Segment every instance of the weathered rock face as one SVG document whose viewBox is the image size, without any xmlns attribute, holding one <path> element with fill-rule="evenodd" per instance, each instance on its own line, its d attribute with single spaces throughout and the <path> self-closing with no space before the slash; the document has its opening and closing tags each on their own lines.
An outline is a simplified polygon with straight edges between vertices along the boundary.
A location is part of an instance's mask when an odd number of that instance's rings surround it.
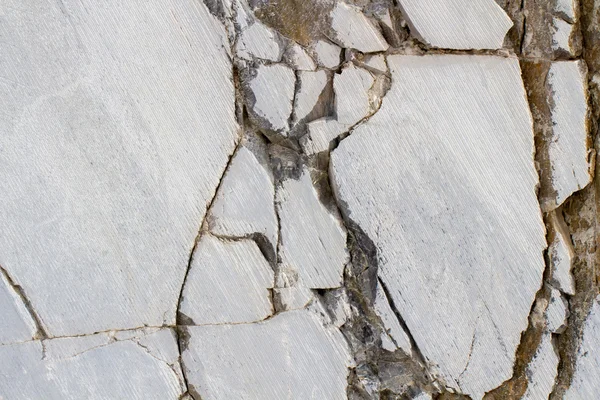
<svg viewBox="0 0 600 400">
<path fill-rule="evenodd" d="M 449 385 L 478 398 L 511 376 L 515 351 L 543 273 L 544 228 L 535 194 L 537 180 L 533 160 L 533 131 L 517 61 L 503 58 L 476 56 L 390 56 L 389 61 L 393 82 L 380 110 L 371 120 L 357 128 L 332 154 L 331 171 L 334 187 L 347 219 L 356 222 L 374 242 L 378 252 L 379 273 L 426 360 L 434 366 Z"/>
<path fill-rule="evenodd" d="M 600 274 L 597 246 L 600 184 L 594 179 L 600 108 L 599 74 L 600 3 L 590 0 L 417 0 L 147 0 L 143 2 L 0 0 L 0 317 L 0 399 L 142 399 L 192 400 L 209 399 L 488 400 L 595 399 L 600 362 L 597 356 Z"/>
<path fill-rule="evenodd" d="M 111 1 L 101 4 L 74 1 L 47 3 L 28 1 L 2 6 L 3 18 L 2 65 L 11 78 L 0 83 L 5 105 L 1 119 L 0 156 L 0 263 L 28 295 L 49 335 L 72 335 L 150 325 L 175 324 L 175 307 L 194 238 L 238 136 L 234 112 L 234 90 L 224 28 L 203 5 L 193 1 L 172 2 L 167 13 L 162 2 L 151 2 L 141 9 L 132 3 Z"/>
</svg>

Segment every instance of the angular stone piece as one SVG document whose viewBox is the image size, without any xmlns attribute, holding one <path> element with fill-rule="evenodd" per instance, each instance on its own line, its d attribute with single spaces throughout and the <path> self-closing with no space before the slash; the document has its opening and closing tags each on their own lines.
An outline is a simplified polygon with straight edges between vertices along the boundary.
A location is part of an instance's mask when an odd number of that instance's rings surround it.
<svg viewBox="0 0 600 400">
<path fill-rule="evenodd" d="M 307 132 L 300 140 L 300 144 L 303 150 L 307 155 L 311 155 L 328 150 L 331 142 L 342 134 L 348 131 L 351 126 L 330 118 L 322 118 L 311 122 L 306 125 Z"/>
<path fill-rule="evenodd" d="M 371 110 L 369 98 L 369 89 L 373 86 L 374 80 L 372 74 L 364 69 L 357 67 L 352 64 L 348 64 L 342 71 L 342 73 L 334 76 L 334 86 L 337 121 L 343 124 L 352 125 L 356 123 L 368 115 Z"/>
<path fill-rule="evenodd" d="M 528 381 L 527 389 L 521 400 L 535 400 L 548 399 L 554 385 L 557 373 L 559 358 L 554 346 L 552 336 L 549 332 L 545 332 L 542 336 L 540 344 L 527 368 L 526 374 Z"/>
<path fill-rule="evenodd" d="M 284 181 L 276 194 L 276 204 L 279 209 L 280 225 L 280 247 L 279 252 L 283 267 L 296 271 L 299 277 L 299 285 L 309 288 L 335 288 L 341 285 L 344 266 L 348 262 L 349 256 L 346 247 L 346 232 L 338 217 L 331 214 L 320 201 L 311 179 L 309 172 L 305 169 L 298 180 L 290 179 Z"/>
<path fill-rule="evenodd" d="M 315 59 L 319 65 L 323 67 L 332 69 L 340 65 L 341 61 L 341 53 L 342 49 L 338 46 L 327 41 L 323 40 L 319 40 L 311 46 Z"/>
<path fill-rule="evenodd" d="M 294 113 L 296 121 L 301 121 L 312 111 L 316 104 L 328 81 L 327 71 L 322 70 L 317 71 L 302 71 L 298 72 L 299 88 L 296 94 L 295 99 Z"/>
<path fill-rule="evenodd" d="M 195 250 L 184 288 L 180 311 L 197 325 L 211 324 L 242 323 L 261 321 L 273 313 L 269 290 L 274 286 L 274 276 L 272 268 L 264 258 L 256 244 L 252 240 L 224 241 L 209 235 L 203 235 Z"/>
<path fill-rule="evenodd" d="M 351 361 L 343 335 L 334 327 L 326 327 L 310 312 L 302 310 L 282 313 L 267 321 L 255 324 L 189 327 L 187 331 L 189 338 L 188 347 L 183 353 L 183 362 L 190 388 L 203 399 L 260 399 L 264 400 L 295 399 L 326 399 L 339 400 L 346 399 L 347 376 Z"/>
<path fill-rule="evenodd" d="M 506 34 L 513 24 L 511 20 L 497 3 L 493 0 L 466 1 L 462 0 L 400 0 L 399 3 L 408 22 L 411 26 L 411 32 L 415 33 L 419 39 L 434 47 L 453 49 L 497 49 L 502 47 Z"/>
<path fill-rule="evenodd" d="M 545 202 L 551 201 L 553 207 L 557 207 L 576 191 L 585 187 L 592 179 L 591 173 L 592 167 L 588 140 L 587 77 L 587 69 L 583 61 L 562 61 L 552 63 L 547 78 L 548 86 L 552 101 L 551 115 L 553 127 L 552 137 L 549 143 L 548 151 L 552 184 L 555 194 L 554 198 Z"/>
<path fill-rule="evenodd" d="M 237 140 L 232 69 L 226 50 L 227 35 L 222 24 L 198 1 L 149 0 L 141 8 L 138 3 L 109 0 L 103 2 L 66 0 L 59 2 L 35 2 L 24 12 L 20 3 L 3 9 L 0 50 L 1 69 L 11 76 L 0 83 L 0 97 L 3 101 L 0 129 L 0 263 L 25 291 L 50 336 L 62 336 L 149 325 L 174 324 L 177 301 L 194 237 Z"/>
<path fill-rule="evenodd" d="M 246 100 L 250 113 L 260 127 L 267 130 L 274 131 L 286 136 L 289 128 L 288 121 L 292 111 L 295 88 L 295 75 L 292 69 L 282 64 L 272 64 L 270 65 L 259 65 L 254 71 L 255 75 L 249 78 L 247 85 L 249 93 L 246 93 Z"/>
<path fill-rule="evenodd" d="M 0 270 L 0 313 L 2 320 L 0 327 L 0 346 L 14 343 L 27 341 L 33 339 L 37 330 L 36 324 L 19 294 L 12 286 L 2 270 Z"/>
<path fill-rule="evenodd" d="M 549 238 L 552 238 L 549 246 L 548 251 L 552 272 L 552 284 L 564 293 L 571 295 L 575 295 L 575 283 L 571 271 L 574 255 L 574 250 L 568 230 L 562 218 L 558 216 L 556 211 L 550 214 L 550 222 L 551 226 Z"/>
<path fill-rule="evenodd" d="M 559 13 L 561 13 L 572 21 L 576 19 L 576 10 L 574 0 L 556 0 L 555 7 L 555 11 Z"/>
<path fill-rule="evenodd" d="M 375 302 L 374 307 L 377 314 L 381 319 L 386 330 L 382 336 L 382 340 L 386 340 L 383 335 L 391 337 L 391 346 L 387 349 L 390 351 L 394 351 L 399 348 L 409 355 L 411 354 L 411 347 L 410 339 L 398 320 L 380 283 L 379 283 L 377 287 Z"/>
<path fill-rule="evenodd" d="M 385 56 L 380 54 L 376 54 L 378 55 L 374 55 L 366 57 L 364 64 L 384 74 L 387 70 L 387 65 L 385 60 Z"/>
<path fill-rule="evenodd" d="M 565 400 L 572 400 L 591 399 L 596 398 L 600 390 L 600 381 L 597 376 L 600 376 L 600 295 L 595 300 L 589 315 L 585 323 L 582 342 L 578 350 L 574 374 L 571 384 L 564 397 Z"/>
<path fill-rule="evenodd" d="M 383 51 L 387 50 L 389 46 L 381 34 L 378 28 L 357 7 L 338 1 L 330 14 L 332 27 L 335 39 L 342 47 L 355 49 L 361 52 L 366 53 Z"/>
<path fill-rule="evenodd" d="M 274 293 L 274 300 L 278 309 L 278 310 L 285 311 L 300 309 L 304 309 L 313 298 L 313 295 L 311 290 L 305 287 L 297 286 L 293 287 L 286 287 L 273 289 Z"/>
<path fill-rule="evenodd" d="M 287 49 L 283 56 L 284 61 L 291 67 L 296 70 L 307 71 L 313 71 L 316 69 L 316 65 L 314 61 L 302 47 L 296 43 L 292 43 Z"/>
<path fill-rule="evenodd" d="M 273 61 L 277 62 L 281 60 L 282 53 L 279 36 L 277 32 L 257 21 L 255 21 L 247 27 L 243 29 L 237 41 L 236 46 L 237 55 L 242 58 L 249 60 L 256 58 Z"/>
<path fill-rule="evenodd" d="M 139 332 L 130 339 L 115 341 L 109 334 L 105 333 L 89 336 L 46 340 L 43 345 L 38 340 L 20 344 L 0 346 L 0 377 L 0 398 L 11 399 L 46 399 L 50 400 L 91 399 L 114 399 L 121 398 L 145 400 L 177 399 L 186 391 L 178 359 L 178 348 L 174 332 L 170 329 L 163 329 L 147 335 Z"/>
<path fill-rule="evenodd" d="M 546 325 L 549 332 L 556 333 L 562 333 L 566 327 L 568 315 L 568 304 L 561 294 L 559 290 L 551 288 L 551 296 L 546 311 Z"/>
<path fill-rule="evenodd" d="M 232 237 L 247 237 L 257 234 L 264 236 L 270 243 L 274 253 L 277 244 L 278 224 L 274 206 L 274 185 L 272 173 L 268 165 L 266 150 L 263 145 L 254 146 L 250 143 L 238 148 L 223 179 L 208 215 L 207 219 L 209 230 L 216 235 Z M 263 152 L 264 160 L 260 158 L 260 154 L 253 153 Z"/>
<path fill-rule="evenodd" d="M 344 140 L 332 154 L 330 168 L 333 189 L 346 218 L 357 223 L 377 247 L 380 276 L 421 352 L 448 385 L 476 398 L 510 378 L 516 349 L 522 332 L 528 325 L 528 314 L 541 281 L 544 268 L 545 231 L 536 196 L 537 176 L 533 160 L 534 145 L 531 119 L 521 78 L 518 60 L 491 56 L 444 55 L 400 56 L 387 57 L 394 81 L 379 111 Z"/>
</svg>

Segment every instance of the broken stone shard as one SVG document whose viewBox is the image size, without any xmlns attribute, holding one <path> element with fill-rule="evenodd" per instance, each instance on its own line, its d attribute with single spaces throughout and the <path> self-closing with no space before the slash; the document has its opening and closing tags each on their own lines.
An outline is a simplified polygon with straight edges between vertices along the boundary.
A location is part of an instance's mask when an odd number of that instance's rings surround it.
<svg viewBox="0 0 600 400">
<path fill-rule="evenodd" d="M 317 316 L 307 310 L 283 312 L 267 321 L 255 324 L 192 327 L 186 328 L 189 338 L 188 347 L 183 353 L 183 360 L 189 385 L 204 399 L 262 399 L 266 400 L 293 399 L 326 399 L 339 400 L 346 399 L 346 390 L 348 369 L 352 363 L 343 335 L 335 328 L 324 326 Z"/>
<path fill-rule="evenodd" d="M 330 14 L 332 27 L 334 34 L 335 41 L 339 43 L 342 47 L 355 49 L 363 53 L 378 52 L 387 50 L 389 46 L 374 23 L 369 20 L 361 11 L 358 7 L 338 1 Z"/>
<path fill-rule="evenodd" d="M 331 118 L 322 118 L 311 122 L 306 125 L 307 131 L 305 135 L 301 137 L 300 144 L 305 154 L 310 155 L 326 151 L 329 149 L 331 142 L 342 134 L 348 131 L 351 126 Z"/>
<path fill-rule="evenodd" d="M 327 72 L 323 70 L 317 71 L 302 71 L 298 72 L 299 88 L 296 93 L 294 110 L 295 120 L 300 121 L 307 117 L 314 108 L 328 81 L 328 77 Z"/>
<path fill-rule="evenodd" d="M 280 61 L 282 54 L 280 47 L 280 41 L 277 33 L 260 22 L 255 21 L 242 31 L 237 42 L 236 52 L 239 57 L 249 60 L 256 58 L 273 61 Z"/>
<path fill-rule="evenodd" d="M 37 328 L 34 320 L 30 314 L 20 295 L 10 282 L 8 278 L 0 268 L 0 315 L 2 315 L 2 324 L 0 324 L 0 345 L 9 344 L 27 341 L 33 339 L 36 334 Z"/>
<path fill-rule="evenodd" d="M 555 50 L 560 50 L 572 56 L 575 56 L 578 50 L 574 41 L 573 35 L 575 35 L 574 26 L 560 18 L 553 18 L 553 26 L 554 32 L 552 38 L 552 48 Z"/>
<path fill-rule="evenodd" d="M 341 286 L 343 270 L 349 258 L 346 248 L 346 232 L 337 216 L 330 213 L 321 202 L 314 187 L 308 170 L 304 169 L 298 180 L 290 179 L 285 180 L 277 191 L 276 199 L 280 220 L 280 247 L 279 252 L 283 268 L 287 268 L 297 272 L 299 279 L 299 285 L 309 288 L 335 288 Z"/>
<path fill-rule="evenodd" d="M 274 297 L 275 305 L 277 310 L 286 311 L 305 308 L 313 298 L 313 295 L 311 290 L 305 287 L 297 286 L 293 287 L 274 288 Z"/>
<path fill-rule="evenodd" d="M 376 312 L 382 321 L 386 331 L 382 333 L 382 340 L 384 344 L 384 348 L 389 351 L 394 351 L 397 349 L 402 349 L 406 354 L 411 355 L 411 346 L 410 339 L 404 329 L 401 325 L 394 311 L 391 306 L 390 301 L 384 291 L 380 283 L 378 282 L 374 307 Z"/>
<path fill-rule="evenodd" d="M 598 380 L 600 373 L 600 295 L 595 300 L 589 315 L 585 323 L 582 342 L 578 350 L 574 374 L 571 384 L 564 397 L 565 400 L 571 400 L 590 399 L 595 398 L 600 391 L 600 380 Z"/>
<path fill-rule="evenodd" d="M 546 325 L 549 332 L 556 333 L 562 333 L 566 327 L 568 314 L 568 304 L 561 294 L 559 290 L 552 288 L 550 298 L 546 312 Z"/>
<path fill-rule="evenodd" d="M 561 216 L 558 216 L 558 210 L 550 213 L 550 227 L 549 238 L 552 238 L 548 248 L 548 253 L 552 271 L 552 284 L 564 293 L 571 295 L 575 294 L 575 283 L 571 271 L 574 255 L 574 250 L 568 230 Z"/>
<path fill-rule="evenodd" d="M 314 71 L 317 67 L 314 61 L 308 54 L 300 45 L 296 43 L 291 43 L 288 47 L 286 51 L 283 56 L 283 59 L 287 62 L 289 66 L 296 70 L 307 71 Z"/>
<path fill-rule="evenodd" d="M 250 73 L 254 75 L 248 78 L 246 97 L 246 103 L 252 117 L 259 127 L 265 130 L 275 132 L 286 136 L 289 129 L 288 122 L 293 106 L 293 100 L 295 88 L 295 75 L 292 69 L 282 64 L 273 64 L 269 65 L 260 65 Z"/>
<path fill-rule="evenodd" d="M 315 59 L 320 66 L 331 69 L 335 68 L 341 64 L 341 53 L 342 49 L 338 46 L 327 41 L 323 40 L 319 40 L 311 46 Z"/>
<path fill-rule="evenodd" d="M 256 244 L 250 240 L 224 241 L 210 235 L 203 235 L 195 250 L 182 295 L 180 312 L 187 317 L 196 325 L 212 324 L 241 323 L 260 321 L 271 315 L 273 311 L 269 291 L 274 286 L 274 277 L 272 268 L 264 258 Z"/>
<path fill-rule="evenodd" d="M 412 31 L 420 39 L 434 47 L 453 49 L 497 49 L 502 47 L 506 34 L 513 24 L 511 20 L 497 3 L 493 0 L 464 1 L 460 0 L 400 0 L 399 3 L 410 26 Z"/>
<path fill-rule="evenodd" d="M 393 82 L 380 109 L 371 119 L 359 126 L 332 152 L 330 170 L 333 188 L 346 219 L 358 224 L 376 246 L 380 277 L 425 359 L 448 386 L 478 399 L 511 376 L 515 352 L 522 332 L 528 326 L 528 314 L 541 281 L 544 268 L 545 230 L 536 196 L 537 176 L 534 166 L 532 122 L 517 60 L 491 56 L 446 55 L 412 56 L 388 56 Z"/>
<path fill-rule="evenodd" d="M 373 75 L 364 69 L 356 67 L 352 64 L 347 64 L 342 71 L 342 73 L 334 75 L 334 87 L 337 122 L 351 126 L 365 117 L 371 112 L 369 97 L 369 89 L 373 86 L 374 80 Z"/>
<path fill-rule="evenodd" d="M 541 342 L 534 355 L 532 360 L 527 367 L 526 375 L 528 379 L 527 389 L 521 400 L 535 400 L 548 399 L 553 388 L 557 374 L 557 370 L 559 362 L 559 358 L 554 346 L 551 332 L 543 332 Z"/>
<path fill-rule="evenodd" d="M 563 61 L 552 63 L 548 74 L 548 87 L 551 97 L 552 137 L 548 145 L 548 155 L 550 162 L 552 185 L 554 196 L 543 201 L 549 204 L 545 208 L 553 208 L 559 206 L 574 192 L 585 187 L 592 179 L 592 170 L 590 152 L 588 140 L 587 81 L 587 69 L 583 61 Z"/>
<path fill-rule="evenodd" d="M 216 235 L 231 237 L 249 237 L 255 234 L 263 235 L 269 242 L 274 253 L 277 244 L 278 226 L 274 205 L 274 186 L 273 177 L 267 161 L 266 149 L 263 143 L 254 144 L 248 142 L 238 148 L 222 181 L 207 218 L 209 230 Z"/>
<path fill-rule="evenodd" d="M 22 12 L 23 2 L 14 2 L 14 7 L 2 7 L 0 59 L 11 80 L 0 80 L 3 113 L 0 117 L 0 193 L 0 263 L 25 292 L 50 336 L 76 335 L 106 330 L 175 323 L 175 307 L 192 245 L 205 212 L 237 140 L 232 69 L 225 49 L 227 37 L 223 26 L 200 1 L 150 1 L 140 8 L 135 3 L 112 0 L 99 4 L 88 1 L 65 0 L 61 2 L 36 3 L 34 11 Z M 37 350 L 39 342 L 21 347 L 28 355 Z"/>
<path fill-rule="evenodd" d="M 0 398 L 9 399 L 44 399 L 53 400 L 76 399 L 110 399 L 123 398 L 144 400 L 149 399 L 163 400 L 180 398 L 186 390 L 178 359 L 179 355 L 175 335 L 171 329 L 163 329 L 147 334 L 141 332 L 129 339 L 117 340 L 107 333 L 79 337 L 55 339 L 17 344 L 0 346 L 0 390 Z"/>
</svg>

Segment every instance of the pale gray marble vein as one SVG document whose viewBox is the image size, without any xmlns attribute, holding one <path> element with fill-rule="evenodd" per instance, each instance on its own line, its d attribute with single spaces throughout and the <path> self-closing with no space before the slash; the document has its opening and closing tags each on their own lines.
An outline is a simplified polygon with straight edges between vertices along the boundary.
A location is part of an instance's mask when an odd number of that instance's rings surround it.
<svg viewBox="0 0 600 400">
<path fill-rule="evenodd" d="M 330 168 L 334 190 L 347 218 L 357 223 L 374 242 L 378 250 L 379 272 L 424 357 L 449 385 L 477 398 L 511 377 L 515 351 L 527 322 L 529 311 L 540 284 L 544 267 L 545 232 L 536 195 L 537 176 L 533 159 L 533 129 L 517 60 L 490 56 L 431 55 L 427 56 L 390 56 L 388 60 L 394 81 L 378 113 L 343 141 L 333 153 Z"/>
<path fill-rule="evenodd" d="M 0 27 L 0 58 L 2 111 L 0 125 L 0 263 L 25 290 L 49 335 L 69 335 L 149 325 L 174 324 L 177 300 L 195 236 L 238 136 L 234 113 L 234 90 L 224 28 L 200 2 L 189 0 L 136 2 L 71 0 L 48 2 L 13 0 L 2 3 L 3 18 Z"/>
<path fill-rule="evenodd" d="M 344 337 L 336 328 L 324 326 L 317 316 L 309 311 L 288 311 L 261 323 L 236 325 L 193 327 L 186 329 L 189 336 L 188 348 L 182 354 L 191 393 L 201 393 L 202 399 L 277 400 L 283 399 L 296 400 L 346 399 L 346 384 L 348 368 L 352 363 Z"/>
</svg>

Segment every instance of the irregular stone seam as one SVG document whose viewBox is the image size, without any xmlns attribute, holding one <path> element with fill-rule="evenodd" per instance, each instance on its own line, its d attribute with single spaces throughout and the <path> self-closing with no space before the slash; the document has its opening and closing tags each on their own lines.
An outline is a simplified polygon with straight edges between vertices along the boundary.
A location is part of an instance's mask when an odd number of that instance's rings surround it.
<svg viewBox="0 0 600 400">
<path fill-rule="evenodd" d="M 387 94 L 387 90 L 381 97 L 377 106 L 374 110 L 349 127 L 344 131 L 330 141 L 330 147 L 332 142 L 334 147 L 327 151 L 329 153 L 336 149 L 343 140 L 352 134 L 353 131 L 360 125 L 367 122 L 371 118 L 379 111 L 383 103 L 383 100 Z M 387 71 L 381 74 L 381 72 L 360 62 L 352 61 L 358 68 L 363 68 L 374 75 L 382 75 L 390 80 L 390 86 L 392 83 L 391 73 L 387 64 L 387 57 L 384 55 Z M 377 84 L 377 78 L 375 77 L 373 85 L 369 90 L 370 92 L 373 88 L 373 86 Z M 306 138 L 303 140 L 309 140 L 307 133 L 300 138 Z M 302 153 L 304 153 L 303 147 L 301 146 Z M 340 211 L 339 204 L 338 205 L 338 211 Z M 345 228 L 348 229 L 344 223 Z"/>
<path fill-rule="evenodd" d="M 7 270 L 0 266 L 0 272 L 14 291 L 19 297 L 34 323 L 35 324 L 36 332 L 33 339 L 30 341 L 37 340 L 41 340 L 48 339 L 49 337 L 44 327 L 40 318 L 28 297 L 26 295 L 21 285 L 16 284 L 12 278 L 9 274 Z M 15 344 L 13 343 L 8 343 L 4 345 Z M 19 343 L 24 343 L 29 341 L 23 342 L 16 342 Z"/>
</svg>

